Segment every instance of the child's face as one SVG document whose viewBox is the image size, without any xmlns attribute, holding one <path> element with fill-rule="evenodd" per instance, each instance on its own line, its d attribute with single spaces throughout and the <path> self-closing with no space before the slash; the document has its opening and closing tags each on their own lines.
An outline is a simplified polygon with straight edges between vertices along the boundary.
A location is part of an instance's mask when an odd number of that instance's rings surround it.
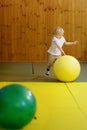
<svg viewBox="0 0 87 130">
<path fill-rule="evenodd" d="M 57 37 L 59 40 L 62 36 L 63 35 L 57 35 Z"/>
</svg>

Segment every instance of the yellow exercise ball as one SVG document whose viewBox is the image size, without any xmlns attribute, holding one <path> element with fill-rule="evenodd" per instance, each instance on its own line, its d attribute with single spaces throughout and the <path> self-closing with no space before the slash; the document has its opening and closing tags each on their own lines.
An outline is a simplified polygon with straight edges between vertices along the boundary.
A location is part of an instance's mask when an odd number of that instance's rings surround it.
<svg viewBox="0 0 87 130">
<path fill-rule="evenodd" d="M 80 63 L 79 62 L 75 57 L 68 55 L 63 55 L 65 56 L 60 56 L 55 62 L 53 66 L 53 71 L 55 76 L 58 80 L 66 82 L 73 81 L 79 76 L 81 69 Z"/>
</svg>

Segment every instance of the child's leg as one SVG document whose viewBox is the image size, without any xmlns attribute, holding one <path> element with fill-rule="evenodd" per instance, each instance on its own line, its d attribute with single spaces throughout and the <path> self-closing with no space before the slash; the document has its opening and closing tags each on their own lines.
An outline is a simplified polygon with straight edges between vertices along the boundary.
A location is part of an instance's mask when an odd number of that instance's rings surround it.
<svg viewBox="0 0 87 130">
<path fill-rule="evenodd" d="M 57 56 L 54 56 L 49 54 L 48 63 L 47 64 L 47 68 L 50 69 L 53 65 L 57 58 Z"/>
<path fill-rule="evenodd" d="M 50 71 L 50 69 L 53 65 L 57 58 L 57 56 L 54 56 L 49 54 L 48 65 L 47 63 L 46 75 L 49 75 Z"/>
</svg>

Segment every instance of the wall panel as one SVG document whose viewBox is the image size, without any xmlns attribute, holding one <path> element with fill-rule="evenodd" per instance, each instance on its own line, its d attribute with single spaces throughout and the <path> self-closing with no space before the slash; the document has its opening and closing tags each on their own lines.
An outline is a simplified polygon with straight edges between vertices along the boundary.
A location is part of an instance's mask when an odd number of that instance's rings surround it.
<svg viewBox="0 0 87 130">
<path fill-rule="evenodd" d="M 66 53 L 74 56 L 80 60 L 83 61 L 87 61 L 87 10 L 87 1 L 85 0 L 1 0 L 0 3 L 0 62 L 36 62 L 47 61 L 47 49 L 49 48 L 52 36 L 52 33 L 55 27 L 60 26 L 64 27 L 66 40 L 69 41 L 78 40 L 79 44 L 78 45 L 66 46 L 63 47 Z"/>
</svg>

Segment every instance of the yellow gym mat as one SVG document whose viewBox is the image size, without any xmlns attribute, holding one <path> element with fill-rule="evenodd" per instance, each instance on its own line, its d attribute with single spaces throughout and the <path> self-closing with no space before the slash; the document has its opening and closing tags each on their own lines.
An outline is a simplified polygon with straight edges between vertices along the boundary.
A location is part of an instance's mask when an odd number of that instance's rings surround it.
<svg viewBox="0 0 87 130">
<path fill-rule="evenodd" d="M 61 130 L 87 130 L 87 102 L 86 104 L 87 98 L 87 83 L 82 82 L 84 83 L 78 82 L 80 83 L 75 82 L 71 83 L 47 82 L 16 82 L 15 83 L 23 85 L 31 90 L 35 96 L 37 103 L 37 107 L 36 116 L 35 114 L 36 119 L 33 119 L 28 125 L 23 128 L 23 130 Z M 8 84 L 11 84 L 15 82 L 1 82 L 0 82 L 0 88 Z"/>
</svg>

